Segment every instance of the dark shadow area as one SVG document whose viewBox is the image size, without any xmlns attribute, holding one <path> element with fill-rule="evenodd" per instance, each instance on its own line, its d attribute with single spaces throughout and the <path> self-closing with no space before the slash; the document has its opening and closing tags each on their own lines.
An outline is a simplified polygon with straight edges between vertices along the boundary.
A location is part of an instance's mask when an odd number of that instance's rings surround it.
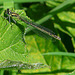
<svg viewBox="0 0 75 75">
<path fill-rule="evenodd" d="M 27 7 L 28 9 L 31 5 L 36 4 L 40 4 L 40 2 L 28 2 L 26 3 L 22 3 L 22 5 L 21 3 L 22 7 Z"/>
<path fill-rule="evenodd" d="M 51 9 L 50 7 L 46 6 L 46 4 L 45 3 L 41 4 L 43 3 L 39 3 L 32 5 L 32 7 L 27 9 L 25 12 L 26 12 L 27 16 L 29 16 L 31 19 L 36 21 L 44 17 Z"/>
<path fill-rule="evenodd" d="M 3 9 L 3 4 L 0 4 L 0 15 Z"/>
<path fill-rule="evenodd" d="M 5 70 L 3 75 L 10 75 L 9 71 L 7 70 Z"/>
<path fill-rule="evenodd" d="M 21 9 L 28 8 L 33 4 L 39 4 L 41 2 L 28 2 L 24 3 L 15 3 L 15 9 Z"/>
<path fill-rule="evenodd" d="M 60 34 L 61 39 L 65 46 L 69 53 L 70 52 L 74 52 L 74 48 L 72 42 L 72 40 L 70 39 L 72 39 L 68 34 L 64 33 L 59 30 L 58 30 Z M 61 26 L 61 28 L 69 33 L 70 33 L 67 29 L 67 27 L 75 28 L 75 23 L 68 22 L 64 21 L 61 21 L 58 17 L 58 16 L 53 17 L 55 18 L 54 22 L 59 25 Z"/>
<path fill-rule="evenodd" d="M 66 9 L 64 10 L 67 11 L 75 12 L 75 8 L 72 7 L 75 7 L 75 3 L 74 3 Z"/>
<path fill-rule="evenodd" d="M 72 39 L 69 35 L 68 35 L 60 31 L 59 33 L 63 43 L 64 43 L 65 46 L 68 52 L 73 52 L 74 54 L 74 48 L 72 42 L 71 38 Z M 59 31 L 59 30 L 58 29 L 58 31 Z"/>
</svg>

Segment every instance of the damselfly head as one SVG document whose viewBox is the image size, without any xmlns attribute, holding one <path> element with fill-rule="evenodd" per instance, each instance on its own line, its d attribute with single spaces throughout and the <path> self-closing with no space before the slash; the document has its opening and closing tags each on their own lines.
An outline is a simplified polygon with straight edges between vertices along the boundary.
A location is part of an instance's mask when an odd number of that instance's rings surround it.
<svg viewBox="0 0 75 75">
<path fill-rule="evenodd" d="M 9 13 L 9 9 L 7 9 L 6 11 L 5 9 L 5 14 L 8 14 L 9 16 L 10 11 Z"/>
</svg>

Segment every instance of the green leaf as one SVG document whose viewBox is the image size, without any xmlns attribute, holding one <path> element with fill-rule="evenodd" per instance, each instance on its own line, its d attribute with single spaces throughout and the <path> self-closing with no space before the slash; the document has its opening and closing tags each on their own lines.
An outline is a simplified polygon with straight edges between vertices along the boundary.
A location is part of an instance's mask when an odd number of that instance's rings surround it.
<svg viewBox="0 0 75 75">
<path fill-rule="evenodd" d="M 52 52 L 48 53 L 43 53 L 43 55 L 55 55 L 66 56 L 70 56 L 75 57 L 75 54 L 73 53 L 61 52 Z"/>
<path fill-rule="evenodd" d="M 10 0 L 0 0 L 0 3 L 9 2 L 21 3 L 25 2 L 23 3 L 28 2 L 39 2 L 50 1 L 48 0 L 12 0 L 14 1 Z"/>
<path fill-rule="evenodd" d="M 22 68 L 27 69 L 29 69 L 28 67 L 30 67 L 27 65 L 31 64 L 29 65 L 33 67 L 34 68 L 30 68 L 33 69 L 37 69 L 39 66 L 39 68 L 44 67 L 42 68 L 46 67 L 46 66 L 42 64 L 46 64 L 43 58 L 38 50 L 37 49 L 34 53 L 33 51 L 31 52 L 27 50 L 24 38 L 23 37 L 25 32 L 25 28 L 23 28 L 27 25 L 21 21 L 17 19 L 16 24 L 11 21 L 11 23 L 9 23 L 5 18 L 4 20 L 1 16 L 0 18 L 0 22 L 1 20 L 0 25 L 0 61 L 1 61 L 0 65 L 0 69 L 4 69 L 2 68 L 6 69 L 10 69 L 8 68 L 14 69 L 12 68 L 16 69 L 24 69 Z M 24 13 L 25 12 L 21 10 L 19 10 L 15 12 L 18 12 L 19 14 L 23 12 L 24 14 L 23 15 L 23 16 L 27 14 Z M 26 63 L 26 68 L 24 64 Z M 16 21 L 16 18 L 12 18 L 15 19 Z M 36 59 L 34 58 L 35 56 L 36 58 Z M 6 25 L 7 22 L 7 27 Z M 11 27 L 12 24 L 12 29 Z M 2 14 L 4 14 L 3 12 Z M 15 68 L 14 67 L 15 64 Z M 36 66 L 36 68 L 34 67 Z M 6 60 L 8 61 L 5 61 Z M 33 64 L 34 63 L 36 64 Z M 24 66 L 21 66 L 22 65 Z"/>
<path fill-rule="evenodd" d="M 7 2 L 9 1 L 7 1 L 3 3 L 4 7 L 4 9 L 10 8 L 14 8 L 14 2 L 12 1 Z"/>
</svg>

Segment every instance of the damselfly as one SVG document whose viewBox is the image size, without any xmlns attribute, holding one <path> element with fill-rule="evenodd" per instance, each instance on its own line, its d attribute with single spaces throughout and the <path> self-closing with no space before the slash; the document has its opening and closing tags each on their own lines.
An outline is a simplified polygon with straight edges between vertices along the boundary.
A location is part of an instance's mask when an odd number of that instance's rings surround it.
<svg viewBox="0 0 75 75">
<path fill-rule="evenodd" d="M 52 31 L 36 23 L 31 21 L 32 20 L 29 20 L 26 18 L 20 16 L 19 14 L 12 12 L 8 9 L 5 11 L 5 13 L 8 17 L 9 18 L 9 22 L 10 22 L 10 18 L 11 16 L 14 17 L 13 16 L 19 19 L 27 24 L 32 26 L 33 27 L 34 27 L 39 30 L 42 31 L 42 32 L 47 34 L 52 37 L 56 39 L 60 40 L 62 39 L 58 36 L 54 34 L 53 33 Z M 15 22 L 15 20 L 13 19 L 12 20 Z"/>
</svg>

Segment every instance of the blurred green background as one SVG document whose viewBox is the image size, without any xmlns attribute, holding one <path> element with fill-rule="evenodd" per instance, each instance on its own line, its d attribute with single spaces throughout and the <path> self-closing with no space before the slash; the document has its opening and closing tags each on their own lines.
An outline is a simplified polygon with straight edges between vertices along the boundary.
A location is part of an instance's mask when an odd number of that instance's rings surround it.
<svg viewBox="0 0 75 75">
<path fill-rule="evenodd" d="M 75 38 L 75 0 L 0 0 L 0 13 L 3 17 L 3 13 L 7 8 L 11 9 L 13 8 L 15 12 L 19 14 L 23 13 L 22 17 L 23 16 L 28 17 L 35 22 L 51 30 L 57 35 L 61 38 L 61 40 L 57 40 L 51 37 L 50 37 L 47 39 L 48 36 L 47 36 L 40 32 L 39 31 L 35 32 L 32 28 L 28 28 L 27 30 L 27 32 L 25 28 L 26 26 L 27 28 L 27 24 L 24 23 L 19 20 L 15 20 L 17 21 L 17 24 L 14 24 L 12 30 L 11 28 L 11 24 L 8 24 L 4 29 L 4 27 L 8 21 L 0 17 L 0 70 L 0 75 L 26 75 L 33 74 L 31 75 L 40 74 L 63 75 L 75 75 Z M 26 44 L 23 41 L 22 36 L 25 32 L 26 31 L 26 34 L 24 37 Z M 41 37 L 41 35 L 45 37 L 47 38 L 45 38 Z M 36 34 L 40 33 L 39 36 Z M 34 31 L 33 33 L 31 30 L 31 29 Z M 40 64 L 41 62 L 42 64 L 42 65 Z M 24 66 L 21 66 L 22 65 Z M 29 68 L 30 67 L 32 68 Z"/>
</svg>

